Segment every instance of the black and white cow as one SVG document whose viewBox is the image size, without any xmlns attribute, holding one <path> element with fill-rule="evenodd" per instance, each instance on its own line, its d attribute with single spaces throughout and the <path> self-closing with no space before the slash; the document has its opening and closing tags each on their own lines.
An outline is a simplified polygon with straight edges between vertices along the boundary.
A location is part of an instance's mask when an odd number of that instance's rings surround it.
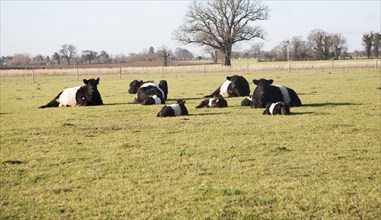
<svg viewBox="0 0 381 220">
<path fill-rule="evenodd" d="M 288 105 L 287 105 L 283 102 L 277 102 L 275 103 L 268 103 L 266 104 L 266 108 L 263 113 L 265 115 L 290 115 L 290 110 Z"/>
<path fill-rule="evenodd" d="M 145 105 L 161 104 L 165 104 L 165 100 L 167 99 L 168 89 L 167 81 L 165 80 L 161 80 L 159 84 L 159 85 L 151 81 L 147 82 L 143 82 L 142 80 L 134 80 L 130 83 L 130 87 L 128 91 L 131 94 L 136 94 L 136 96 L 133 103 L 137 104 L 138 103 Z"/>
<path fill-rule="evenodd" d="M 66 89 L 61 92 L 53 99 L 45 105 L 39 107 L 39 108 L 56 107 L 66 106 L 69 107 L 79 106 L 83 106 L 104 105 L 100 94 L 97 88 L 100 80 L 99 78 L 95 79 L 83 79 L 84 85 Z"/>
<path fill-rule="evenodd" d="M 272 85 L 273 81 L 272 79 L 268 80 L 261 78 L 263 79 L 255 80 L 254 78 L 253 83 L 257 86 L 253 92 L 252 101 L 252 108 L 265 108 L 267 103 L 283 102 L 287 105 L 292 107 L 297 106 L 301 106 L 302 104 L 298 96 L 295 91 L 289 88 L 281 86 Z"/>
<path fill-rule="evenodd" d="M 188 115 L 188 111 L 185 105 L 185 100 L 177 100 L 177 104 L 166 105 L 162 107 L 162 109 L 157 113 L 157 117 L 166 117 L 173 116 Z"/>
<path fill-rule="evenodd" d="M 252 106 L 252 97 L 249 97 L 245 98 L 245 99 L 241 101 L 241 106 Z"/>
<path fill-rule="evenodd" d="M 215 98 L 210 98 L 206 99 L 199 104 L 196 108 L 201 108 L 205 107 L 210 108 L 219 108 L 228 107 L 227 101 L 222 97 L 213 97 Z"/>
<path fill-rule="evenodd" d="M 204 96 L 205 98 L 218 97 L 216 96 L 229 97 L 248 96 L 250 93 L 250 89 L 249 85 L 247 81 L 244 77 L 236 75 L 232 75 L 234 76 L 227 76 L 226 78 L 227 80 L 217 89 L 210 95 Z"/>
</svg>

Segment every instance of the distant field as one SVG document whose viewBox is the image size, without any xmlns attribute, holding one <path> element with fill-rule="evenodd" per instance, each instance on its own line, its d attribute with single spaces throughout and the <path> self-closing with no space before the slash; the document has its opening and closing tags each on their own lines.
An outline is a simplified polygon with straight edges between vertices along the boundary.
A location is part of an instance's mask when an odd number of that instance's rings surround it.
<svg viewBox="0 0 381 220">
<path fill-rule="evenodd" d="M 94 74 L 101 75 L 115 75 L 121 77 L 131 74 L 163 74 L 200 73 L 206 74 L 223 73 L 235 73 L 239 72 L 244 74 L 248 74 L 253 72 L 268 71 L 272 71 L 289 70 L 287 71 L 322 69 L 343 69 L 358 68 L 381 69 L 381 61 L 373 59 L 353 60 L 307 61 L 273 62 L 258 62 L 253 59 L 233 59 L 231 67 L 222 66 L 221 64 L 213 64 L 206 61 L 193 61 L 183 62 L 177 61 L 175 65 L 171 65 L 166 67 L 156 66 L 151 66 L 152 64 L 148 62 L 143 63 L 125 64 L 89 65 L 75 66 L 59 66 L 46 68 L 22 69 L 0 69 L 0 76 L 30 76 L 34 75 L 35 77 L 44 76 L 60 76 L 64 75 L 77 77 L 77 76 Z"/>
<path fill-rule="evenodd" d="M 101 75 L 96 72 L 79 78 L 101 77 L 99 88 L 105 106 L 90 107 L 38 109 L 40 105 L 47 103 L 63 89 L 82 84 L 73 77 L 63 76 L 39 76 L 33 84 L 30 77 L 1 77 L 0 92 L 1 197 L 0 206 L 0 219 L 352 219 L 378 219 L 381 215 L 381 139 L 380 72 L 372 68 L 354 69 L 332 69 L 293 71 L 271 71 L 237 72 L 248 80 L 253 91 L 252 78 L 272 78 L 276 84 L 289 86 L 299 94 L 304 106 L 291 109 L 292 116 L 262 116 L 263 109 L 254 109 L 239 106 L 242 98 L 227 98 L 229 107 L 224 109 L 195 109 L 205 96 L 215 90 L 225 79 L 227 73 L 157 74 L 125 74 L 120 80 L 118 75 Z M 169 105 L 179 98 L 185 99 L 190 115 L 172 118 L 157 118 L 156 114 L 162 106 L 146 106 L 130 104 L 135 96 L 127 93 L 129 81 L 136 79 L 160 81 L 164 77 L 169 83 Z"/>
</svg>

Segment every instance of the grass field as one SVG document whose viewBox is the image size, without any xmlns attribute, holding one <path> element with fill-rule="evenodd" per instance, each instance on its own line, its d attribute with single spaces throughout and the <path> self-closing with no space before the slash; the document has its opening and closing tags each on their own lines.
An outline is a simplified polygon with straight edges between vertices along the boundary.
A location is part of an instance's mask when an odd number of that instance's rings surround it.
<svg viewBox="0 0 381 220">
<path fill-rule="evenodd" d="M 229 107 L 224 109 L 194 109 L 203 100 L 202 96 L 212 93 L 225 79 L 226 74 L 164 74 L 169 84 L 169 104 L 174 103 L 177 98 L 184 98 L 190 115 L 172 118 L 157 118 L 156 114 L 162 106 L 146 106 L 130 104 L 134 96 L 127 93 L 129 81 L 136 79 L 160 81 L 161 74 L 126 75 L 121 81 L 117 76 L 102 76 L 99 87 L 105 106 L 90 107 L 38 109 L 40 105 L 45 104 L 65 88 L 81 85 L 81 81 L 65 76 L 40 77 L 32 84 L 30 77 L 1 77 L 1 129 L 0 133 L 1 155 L 1 196 L 0 219 L 203 219 L 379 219 L 381 215 L 381 169 L 380 72 L 373 69 L 324 70 L 263 72 L 242 75 L 248 80 L 253 91 L 252 78 L 273 78 L 275 84 L 285 85 L 295 90 L 305 106 L 290 109 L 292 116 L 262 116 L 263 109 L 253 109 L 239 106 L 242 98 L 227 98 Z M 85 77 L 98 77 L 94 74 Z"/>
</svg>

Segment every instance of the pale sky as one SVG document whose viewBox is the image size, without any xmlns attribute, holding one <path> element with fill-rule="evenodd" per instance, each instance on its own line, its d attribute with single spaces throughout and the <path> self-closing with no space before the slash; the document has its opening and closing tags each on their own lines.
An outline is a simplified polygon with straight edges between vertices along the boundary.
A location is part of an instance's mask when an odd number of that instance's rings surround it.
<svg viewBox="0 0 381 220">
<path fill-rule="evenodd" d="M 1 0 L 1 56 L 25 53 L 34 56 L 38 54 L 49 56 L 58 51 L 63 44 L 72 44 L 77 47 L 79 53 L 83 50 L 105 51 L 111 55 L 135 53 L 139 53 L 153 46 L 156 50 L 164 45 L 173 50 L 177 47 L 186 48 L 200 56 L 201 47 L 195 46 L 185 46 L 173 40 L 172 34 L 183 22 L 188 7 L 191 1 L 40 1 L 14 1 Z M 270 50 L 284 40 L 290 39 L 294 36 L 300 36 L 305 40 L 311 31 L 318 28 L 330 33 L 339 33 L 346 37 L 349 51 L 364 49 L 361 43 L 362 35 L 371 31 L 379 32 L 381 28 L 380 20 L 381 0 L 363 1 L 365 0 L 351 1 L 300 1 L 261 1 L 270 8 L 270 16 L 268 20 L 259 22 L 266 33 L 266 41 L 258 40 L 253 42 L 265 42 L 264 50 Z M 243 43 L 235 48 L 241 50 L 250 48 L 250 43 Z"/>
</svg>

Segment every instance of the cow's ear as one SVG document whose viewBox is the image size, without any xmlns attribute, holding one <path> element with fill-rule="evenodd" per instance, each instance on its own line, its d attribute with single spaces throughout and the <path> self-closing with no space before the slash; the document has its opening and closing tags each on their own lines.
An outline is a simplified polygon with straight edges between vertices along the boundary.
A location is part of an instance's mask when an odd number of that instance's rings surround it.
<svg viewBox="0 0 381 220">
<path fill-rule="evenodd" d="M 255 79 L 254 78 L 253 83 L 256 85 L 258 85 L 259 81 Z"/>
<path fill-rule="evenodd" d="M 231 81 L 231 76 L 227 76 L 226 79 L 230 81 Z"/>
<path fill-rule="evenodd" d="M 96 83 L 99 84 L 100 79 L 99 76 L 96 80 Z"/>
<path fill-rule="evenodd" d="M 87 86 L 88 80 L 87 79 L 83 79 L 84 84 L 86 84 Z"/>
<path fill-rule="evenodd" d="M 271 79 L 267 81 L 270 83 L 268 84 L 272 84 L 273 82 L 273 80 Z"/>
</svg>

